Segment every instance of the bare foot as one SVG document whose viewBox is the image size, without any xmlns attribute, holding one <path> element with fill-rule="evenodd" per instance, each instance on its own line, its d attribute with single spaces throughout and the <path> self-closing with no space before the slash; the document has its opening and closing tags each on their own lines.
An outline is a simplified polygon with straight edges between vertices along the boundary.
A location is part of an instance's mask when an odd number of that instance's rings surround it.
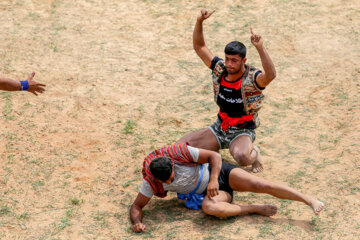
<svg viewBox="0 0 360 240">
<path fill-rule="evenodd" d="M 321 212 L 324 207 L 324 203 L 316 199 L 311 199 L 310 202 L 310 206 L 313 210 L 315 214 L 316 215 L 317 215 Z"/>
<path fill-rule="evenodd" d="M 262 161 L 260 155 L 260 151 L 258 147 L 254 145 L 253 149 L 257 152 L 257 158 L 253 164 L 252 165 L 252 172 L 256 173 L 258 172 L 262 172 L 263 170 L 263 166 Z"/>
<path fill-rule="evenodd" d="M 272 216 L 276 214 L 277 212 L 277 207 L 273 205 L 268 205 L 269 204 L 265 205 L 257 205 L 258 209 L 256 212 L 257 214 L 265 216 Z"/>
</svg>

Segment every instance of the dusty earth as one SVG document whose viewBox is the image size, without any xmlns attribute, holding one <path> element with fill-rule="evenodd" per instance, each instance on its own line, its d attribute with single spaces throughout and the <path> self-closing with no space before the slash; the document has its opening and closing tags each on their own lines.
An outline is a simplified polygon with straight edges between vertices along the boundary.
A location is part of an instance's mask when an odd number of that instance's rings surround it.
<svg viewBox="0 0 360 240">
<path fill-rule="evenodd" d="M 36 72 L 35 80 L 47 84 L 46 92 L 39 97 L 23 92 L 0 92 L 0 239 L 262 239 L 360 239 L 360 172 L 359 155 L 360 143 L 359 122 L 360 2 L 355 0 L 303 1 L 290 0 L 244 1 L 207 1 L 131 0 L 115 1 L 93 0 L 1 0 L 0 5 L 0 76 L 21 80 L 26 78 L 32 71 Z M 265 91 L 267 99 L 260 115 L 261 127 L 257 129 L 257 143 L 263 155 L 265 171 L 257 176 L 285 183 L 322 200 L 327 206 L 317 218 L 305 204 L 279 200 L 269 196 L 244 193 L 236 193 L 234 201 L 239 204 L 272 203 L 279 207 L 279 213 L 273 217 L 249 216 L 220 219 L 206 216 L 200 211 L 187 211 L 173 193 L 166 199 L 152 199 L 145 212 L 146 233 L 132 234 L 128 210 L 141 185 L 141 165 L 144 156 L 153 149 L 172 143 L 188 132 L 208 126 L 216 119 L 217 107 L 213 102 L 210 73 L 192 50 L 192 31 L 198 11 L 204 7 L 216 10 L 215 14 L 205 22 L 204 29 L 207 44 L 214 54 L 222 57 L 224 44 L 232 40 L 241 40 L 248 48 L 248 62 L 261 68 L 261 62 L 249 39 L 249 25 L 265 39 L 265 44 L 276 66 L 278 76 Z M 227 150 L 221 152 L 224 161 L 233 162 Z"/>
</svg>

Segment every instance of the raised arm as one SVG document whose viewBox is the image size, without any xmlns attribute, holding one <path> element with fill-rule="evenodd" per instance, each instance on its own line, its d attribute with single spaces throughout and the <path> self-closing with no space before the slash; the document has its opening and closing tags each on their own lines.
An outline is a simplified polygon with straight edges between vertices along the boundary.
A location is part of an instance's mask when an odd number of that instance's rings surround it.
<svg viewBox="0 0 360 240">
<path fill-rule="evenodd" d="M 209 183 L 207 189 L 207 194 L 209 197 L 213 197 L 219 194 L 219 188 L 218 179 L 221 168 L 222 161 L 219 153 L 212 151 L 203 149 L 199 149 L 199 156 L 198 163 L 209 163 L 211 167 L 211 171 Z"/>
<path fill-rule="evenodd" d="M 251 41 L 253 45 L 254 45 L 258 52 L 261 60 L 264 71 L 265 72 L 263 72 L 257 76 L 256 81 L 258 86 L 262 87 L 266 87 L 276 76 L 276 72 L 275 67 L 271 59 L 264 46 L 263 45 L 263 40 L 261 36 L 262 35 L 254 34 L 252 27 L 251 26 L 250 32 L 251 30 Z"/>
<path fill-rule="evenodd" d="M 28 78 L 27 80 L 22 81 L 18 81 L 6 78 L 0 78 L 0 90 L 9 91 L 26 91 L 26 90 L 36 95 L 45 91 L 44 87 L 47 85 L 43 84 L 37 82 L 32 79 L 35 75 L 34 71 Z"/>
<path fill-rule="evenodd" d="M 193 47 L 198 56 L 202 59 L 206 66 L 210 67 L 211 63 L 212 60 L 214 56 L 213 55 L 207 47 L 206 47 L 203 34 L 203 28 L 202 24 L 204 20 L 210 17 L 215 11 L 215 10 L 210 13 L 205 9 L 202 9 L 200 14 L 197 18 L 193 34 Z"/>
<path fill-rule="evenodd" d="M 134 224 L 132 229 L 133 231 L 138 233 L 143 232 L 146 228 L 145 224 L 142 223 L 143 215 L 142 209 L 144 208 L 149 201 L 150 199 L 139 192 L 137 197 L 132 205 L 130 209 L 130 218 L 133 224 Z"/>
</svg>

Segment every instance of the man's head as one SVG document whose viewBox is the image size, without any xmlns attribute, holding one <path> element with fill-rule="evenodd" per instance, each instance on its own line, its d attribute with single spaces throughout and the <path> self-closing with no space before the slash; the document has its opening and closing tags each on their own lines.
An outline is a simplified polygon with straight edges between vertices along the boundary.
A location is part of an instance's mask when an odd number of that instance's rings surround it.
<svg viewBox="0 0 360 240">
<path fill-rule="evenodd" d="M 225 46 L 225 54 L 232 55 L 238 55 L 242 58 L 245 58 L 246 56 L 246 48 L 244 44 L 238 41 L 233 41 L 229 43 Z"/>
<path fill-rule="evenodd" d="M 229 74 L 235 74 L 239 73 L 242 69 L 246 61 L 246 48 L 244 44 L 240 42 L 236 41 L 232 41 L 225 46 L 225 65 L 227 70 Z"/>
<path fill-rule="evenodd" d="M 160 157 L 155 159 L 150 163 L 150 170 L 154 177 L 159 180 L 168 184 L 169 184 L 173 181 L 174 177 L 173 165 L 172 160 L 166 157 Z"/>
</svg>

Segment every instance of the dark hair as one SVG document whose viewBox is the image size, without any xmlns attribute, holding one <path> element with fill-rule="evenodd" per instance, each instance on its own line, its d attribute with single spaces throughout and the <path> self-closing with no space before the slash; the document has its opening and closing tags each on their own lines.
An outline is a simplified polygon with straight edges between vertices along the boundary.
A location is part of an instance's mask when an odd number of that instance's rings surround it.
<svg viewBox="0 0 360 240">
<path fill-rule="evenodd" d="M 168 180 L 170 178 L 172 171 L 172 160 L 166 157 L 160 157 L 155 159 L 150 163 L 150 170 L 152 174 L 153 174 L 155 178 L 164 182 Z"/>
<path fill-rule="evenodd" d="M 245 58 L 246 56 L 246 48 L 244 44 L 238 41 L 233 41 L 229 43 L 225 46 L 225 54 L 234 55 L 238 54 L 240 57 Z"/>
</svg>

